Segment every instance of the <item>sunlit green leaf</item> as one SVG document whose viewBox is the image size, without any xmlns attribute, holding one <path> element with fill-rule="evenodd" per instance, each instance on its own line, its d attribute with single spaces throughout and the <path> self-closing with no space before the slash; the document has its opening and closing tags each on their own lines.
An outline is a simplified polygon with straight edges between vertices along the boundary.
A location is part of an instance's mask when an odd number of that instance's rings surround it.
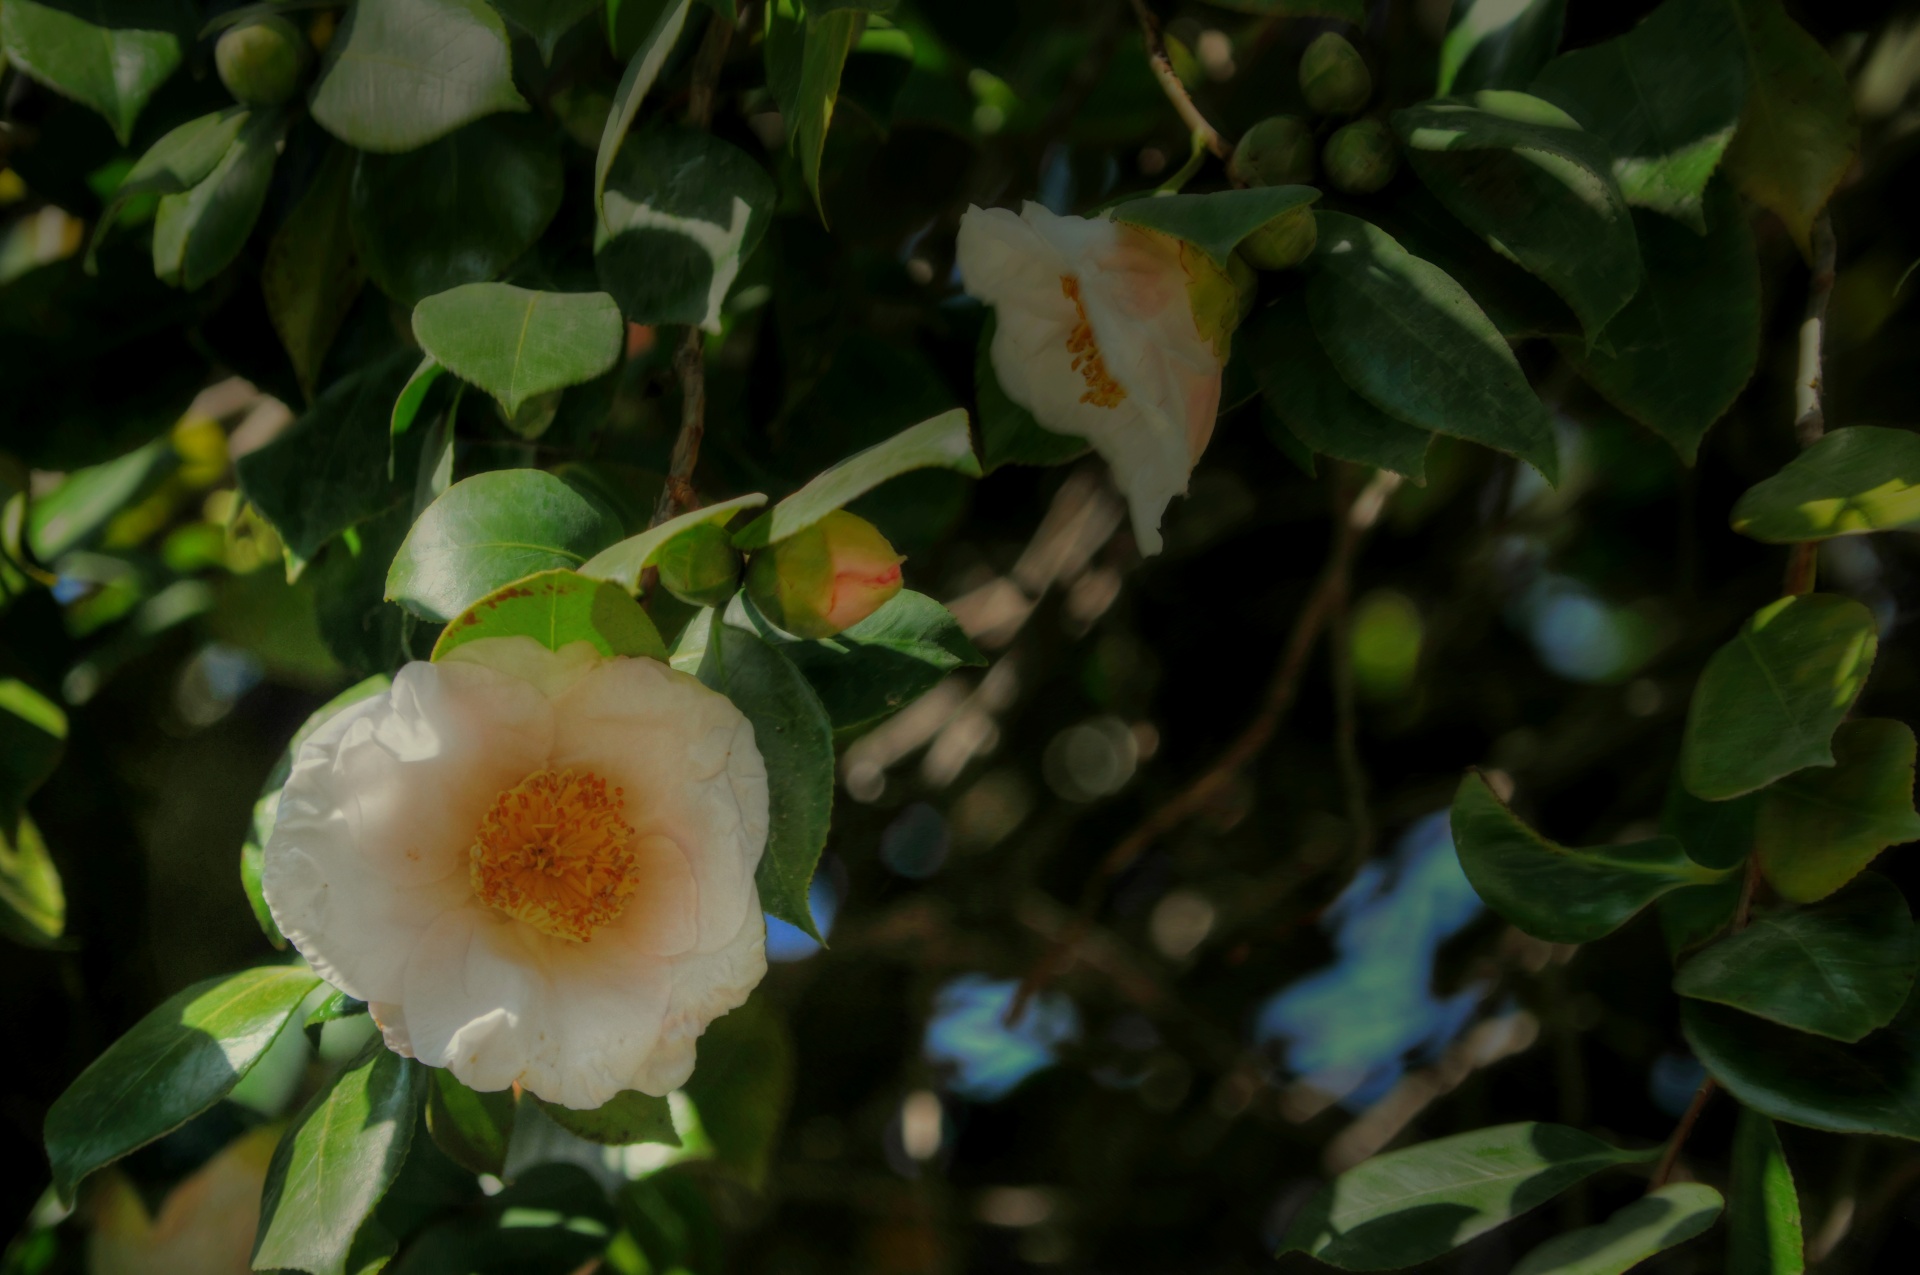
<svg viewBox="0 0 1920 1275">
<path fill-rule="evenodd" d="M 760 507 L 766 503 L 766 496 L 756 493 L 717 503 L 680 515 L 646 531 L 621 541 L 596 555 L 579 568 L 580 575 L 616 582 L 630 593 L 638 593 L 642 575 L 669 541 L 691 528 L 710 523 L 724 526 L 741 511 Z"/>
<path fill-rule="evenodd" d="M 23 811 L 25 799 L 46 780 L 60 761 L 69 725 L 64 709 L 18 678 L 0 678 L 0 831 Z"/>
<path fill-rule="evenodd" d="M 167 132 L 140 157 L 115 189 L 113 196 L 97 221 L 87 249 L 89 270 L 95 266 L 95 253 L 103 236 L 116 220 L 123 205 L 141 194 L 171 195 L 188 190 L 205 178 L 228 152 L 250 116 L 246 108 L 235 105 L 191 120 Z"/>
<path fill-rule="evenodd" d="M 644 99 L 656 80 L 686 21 L 690 0 L 667 0 L 656 7 L 652 22 L 631 55 L 603 127 L 596 155 L 593 193 L 596 213 L 605 222 L 604 193 L 611 169 Z"/>
<path fill-rule="evenodd" d="M 426 1114 L 428 1130 L 434 1141 L 448 1157 L 471 1172 L 503 1176 L 517 1103 L 513 1091 L 476 1092 L 459 1081 L 449 1069 L 434 1069 L 428 1087 Z"/>
<path fill-rule="evenodd" d="M 65 932 L 66 906 L 63 884 L 34 820 L 22 813 L 8 825 L 0 825 L 0 934 L 31 947 L 55 946 Z"/>
<path fill-rule="evenodd" d="M 123 146 L 129 142 L 134 124 L 153 92 L 176 70 L 182 59 L 182 34 L 193 14 L 174 3 L 157 0 L 10 0 L 0 8 L 0 49 L 12 64 L 34 79 L 102 114 Z"/>
<path fill-rule="evenodd" d="M 537 396 L 595 379 L 618 363 L 623 349 L 624 326 L 614 299 L 604 293 L 539 292 L 498 283 L 471 283 L 424 299 L 414 308 L 413 329 L 424 351 L 449 371 L 494 396 L 511 416 Z"/>
<path fill-rule="evenodd" d="M 1166 234 L 1192 244 L 1224 270 L 1234 249 L 1251 234 L 1291 210 L 1311 204 L 1319 198 L 1319 191 L 1307 186 L 1286 185 L 1221 191 L 1202 194 L 1179 194 L 1130 200 L 1114 209 L 1113 220 Z"/>
<path fill-rule="evenodd" d="M 665 660 L 667 651 L 649 616 L 627 592 L 612 582 L 588 578 L 571 570 L 559 569 L 536 574 L 501 587 L 472 604 L 450 622 L 433 649 L 432 659 L 440 661 L 469 642 L 485 638 L 528 635 L 555 651 L 575 641 L 588 641 L 603 657 L 630 656 Z"/>
<path fill-rule="evenodd" d="M 536 1099 L 547 1116 L 563 1128 L 579 1137 L 604 1145 L 621 1146 L 650 1141 L 677 1147 L 680 1143 L 666 1098 L 626 1089 L 598 1108 L 583 1111 Z"/>
<path fill-rule="evenodd" d="M 1451 11 L 1448 30 L 1442 44 L 1437 92 L 1443 95 L 1489 89 L 1523 89 L 1559 48 L 1567 0 L 1457 0 Z"/>
<path fill-rule="evenodd" d="M 1717 1220 L 1724 1202 L 1719 1192 L 1701 1183 L 1676 1183 L 1658 1188 L 1616 1212 L 1606 1222 L 1563 1233 L 1529 1252 L 1513 1267 L 1512 1275 L 1620 1275 L 1654 1255 L 1703 1233 Z"/>
<path fill-rule="evenodd" d="M 765 49 L 767 80 L 787 125 L 788 147 L 798 157 L 803 177 L 819 208 L 821 164 L 846 62 L 865 21 L 865 14 L 847 8 L 816 15 L 798 13 L 794 0 L 770 0 L 767 6 Z"/>
<path fill-rule="evenodd" d="M 1776 473 L 1748 490 L 1736 504 L 1731 518 L 1734 531 L 1769 543 L 1789 543 L 1907 527 L 1920 522 L 1920 436 L 1908 430 L 1856 425 L 1830 432 Z"/>
<path fill-rule="evenodd" d="M 161 198 L 154 224 L 152 250 L 155 276 L 190 290 L 196 289 L 227 267 L 241 252 L 265 203 L 285 119 L 278 110 L 253 111 L 222 158 L 202 180 L 188 190 Z"/>
<path fill-rule="evenodd" d="M 1793 1177 L 1774 1125 L 1767 1117 L 1744 1107 L 1739 1114 L 1733 1146 L 1727 1209 L 1728 1233 L 1727 1270 L 1745 1275 L 1802 1275 L 1805 1269 L 1800 1207 Z"/>
<path fill-rule="evenodd" d="M 508 38 L 502 18 L 482 0 L 357 0 L 335 34 L 309 104 L 315 119 L 338 138 L 365 152 L 392 153 L 415 150 L 480 117 L 500 111 L 525 111 L 529 106 L 513 86 Z"/>
<path fill-rule="evenodd" d="M 1823 898 L 1844 885 L 1886 848 L 1920 838 L 1920 817 L 1914 806 L 1916 743 L 1912 730 L 1902 722 L 1884 719 L 1863 719 L 1841 723 L 1832 738 L 1834 766 L 1805 769 L 1775 783 L 1761 794 L 1760 815 L 1756 828 L 1756 852 L 1767 879 L 1784 898 L 1804 903 Z"/>
</svg>

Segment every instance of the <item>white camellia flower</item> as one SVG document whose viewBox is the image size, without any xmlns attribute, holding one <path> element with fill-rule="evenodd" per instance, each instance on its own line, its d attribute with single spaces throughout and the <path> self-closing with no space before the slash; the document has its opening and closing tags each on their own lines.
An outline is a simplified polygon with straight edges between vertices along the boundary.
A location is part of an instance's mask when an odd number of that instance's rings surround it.
<svg viewBox="0 0 1920 1275">
<path fill-rule="evenodd" d="M 1227 334 L 1237 316 L 1230 281 L 1174 238 L 1109 220 L 1059 216 L 1030 201 L 1019 215 L 1005 209 L 969 208 L 960 223 L 956 259 L 967 292 L 996 308 L 997 325 L 990 352 L 994 372 L 1008 397 L 1052 431 L 1084 438 L 1110 465 L 1129 505 L 1136 538 L 1145 554 L 1161 549 L 1160 521 L 1171 498 L 1185 491 L 1190 472 L 1209 441 L 1219 404 Z M 1196 316 L 1194 294 L 1218 301 Z"/>
<path fill-rule="evenodd" d="M 697 1038 L 714 1018 L 742 1004 L 765 973 L 764 924 L 754 875 L 768 836 L 768 781 L 751 725 L 727 698 L 653 659 L 603 658 L 585 641 L 552 652 L 527 636 L 472 640 L 437 663 L 409 663 L 388 692 L 348 708 L 319 728 L 297 753 L 264 854 L 263 891 L 278 926 L 322 976 L 347 994 L 366 1001 L 389 1046 L 485 1091 L 516 1085 L 570 1108 L 593 1109 L 627 1089 L 664 1096 L 691 1075 Z"/>
</svg>

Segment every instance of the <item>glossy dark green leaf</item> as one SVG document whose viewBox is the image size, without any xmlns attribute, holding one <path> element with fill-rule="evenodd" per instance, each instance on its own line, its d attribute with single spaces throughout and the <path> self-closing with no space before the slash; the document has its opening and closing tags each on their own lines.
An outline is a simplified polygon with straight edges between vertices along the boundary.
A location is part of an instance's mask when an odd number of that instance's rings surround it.
<svg viewBox="0 0 1920 1275">
<path fill-rule="evenodd" d="M 1453 802 L 1451 824 L 1459 861 L 1476 892 L 1501 915 L 1527 933 L 1553 943 L 1584 943 L 1611 933 L 1660 895 L 1681 887 L 1711 883 L 1725 874 L 1696 864 L 1673 837 L 1658 837 L 1625 845 L 1573 849 L 1548 841 L 1516 817 L 1477 771 L 1464 777 Z"/>
<path fill-rule="evenodd" d="M 191 12 L 165 0 L 11 0 L 0 8 L 0 52 L 23 73 L 103 115 L 123 147 L 130 139 L 135 121 L 154 91 L 178 68 L 183 56 L 183 28 L 194 19 Z"/>
<path fill-rule="evenodd" d="M 1752 234 L 1736 198 L 1718 182 L 1706 192 L 1707 233 L 1704 238 L 1664 217 L 1642 212 L 1634 215 L 1646 276 L 1638 293 L 1608 326 L 1600 343 L 1590 350 L 1570 338 L 1558 342 L 1562 354 L 1614 405 L 1649 427 L 1691 464 L 1706 430 L 1727 411 L 1754 373 L 1760 346 L 1760 282 Z"/>
<path fill-rule="evenodd" d="M 1313 329 L 1304 294 L 1290 291 L 1249 318 L 1237 335 L 1238 354 L 1249 360 L 1267 406 L 1303 444 L 1320 454 L 1401 474 L 1419 484 L 1425 481 L 1425 459 L 1434 435 L 1386 413 L 1353 391 L 1330 362 Z"/>
<path fill-rule="evenodd" d="M 697 1066 L 684 1089 L 694 1104 L 717 1161 L 756 1188 L 764 1185 L 794 1086 L 795 1053 L 787 1028 L 763 996 L 754 996 L 742 1006 L 713 1021 L 699 1041 Z"/>
<path fill-rule="evenodd" d="M 833 726 L 820 699 L 796 666 L 760 637 L 735 625 L 715 622 L 715 612 L 703 610 L 690 622 L 673 651 L 672 665 L 727 695 L 750 721 L 769 776 L 770 828 L 767 846 L 755 876 L 763 909 L 817 939 L 807 892 L 826 840 L 831 814 L 835 769 Z"/>
<path fill-rule="evenodd" d="M 433 1069 L 429 1083 L 426 1112 L 427 1127 L 436 1145 L 453 1161 L 472 1172 L 503 1176 L 517 1103 L 512 1089 L 479 1093 L 460 1082 L 449 1069 Z"/>
<path fill-rule="evenodd" d="M 622 1186 L 615 1197 L 619 1218 L 653 1270 L 701 1275 L 716 1275 L 725 1271 L 723 1231 L 706 1187 L 685 1168 L 676 1166 Z"/>
<path fill-rule="evenodd" d="M 1737 132 L 1723 159 L 1726 172 L 1743 195 L 1780 216 L 1804 254 L 1809 256 L 1812 222 L 1853 163 L 1859 147 L 1859 126 L 1854 114 L 1852 95 L 1840 68 L 1814 38 L 1789 17 L 1779 0 L 1726 0 L 1738 10 L 1748 67 L 1748 96 Z"/>
<path fill-rule="evenodd" d="M 252 112 L 225 154 L 204 179 L 186 191 L 161 198 L 154 222 L 152 249 L 155 275 L 163 280 L 193 291 L 229 265 L 243 248 L 264 205 L 285 118 L 276 110 Z"/>
<path fill-rule="evenodd" d="M 1113 209 L 1113 220 L 1164 233 L 1193 245 L 1224 270 L 1234 250 L 1246 238 L 1276 218 L 1318 200 L 1319 192 L 1310 186 L 1284 185 L 1227 190 L 1202 194 L 1178 194 L 1130 200 Z"/>
<path fill-rule="evenodd" d="M 543 62 L 551 63 L 554 50 L 560 38 L 589 15 L 602 7 L 601 0 L 491 0 L 492 5 L 512 23 L 532 37 L 539 48 Z"/>
<path fill-rule="evenodd" d="M 616 544 L 596 555 L 580 568 L 580 575 L 616 582 L 630 593 L 638 593 L 643 574 L 669 542 L 690 529 L 710 523 L 724 526 L 742 511 L 766 504 L 766 496 L 756 493 L 707 506 L 676 517 Z"/>
<path fill-rule="evenodd" d="M 616 91 L 613 104 L 604 124 L 595 159 L 594 200 L 596 212 L 604 222 L 604 190 L 614 162 L 631 127 L 645 96 L 654 84 L 686 21 L 690 0 L 667 0 L 652 9 L 652 20 L 636 45 Z"/>
<path fill-rule="evenodd" d="M 356 1235 L 400 1172 L 429 1082 L 427 1068 L 391 1052 L 377 1038 L 299 1113 L 278 1146 L 268 1170 L 252 1261 L 257 1270 L 294 1269 L 317 1275 L 356 1275 L 362 1266 L 349 1261 Z"/>
<path fill-rule="evenodd" d="M 539 573 L 511 583 L 478 600 L 450 622 L 433 649 L 432 659 L 441 660 L 469 642 L 485 638 L 528 635 L 555 652 L 574 641 L 586 641 L 605 657 L 624 656 L 665 660 L 668 652 L 648 615 L 626 591 L 610 581 L 593 579 L 564 568 Z"/>
<path fill-rule="evenodd" d="M 1736 1126 L 1728 1191 L 1727 1271 L 1743 1275 L 1803 1275 L 1805 1264 L 1800 1207 L 1792 1173 L 1773 1122 L 1752 1109 L 1742 1108 Z"/>
<path fill-rule="evenodd" d="M 142 155 L 121 181 L 95 225 L 88 247 L 87 265 L 90 272 L 96 267 L 95 253 L 103 236 L 116 220 L 120 209 L 130 200 L 141 194 L 171 195 L 188 190 L 205 178 L 228 152 L 249 118 L 249 111 L 236 105 L 191 120 L 167 132 Z"/>
<path fill-rule="evenodd" d="M 787 125 L 788 147 L 798 159 L 804 181 L 820 207 L 821 162 L 838 95 L 844 66 L 865 21 L 865 15 L 855 10 L 840 10 L 817 15 L 801 14 L 793 0 L 769 0 L 765 46 L 767 80 Z"/>
<path fill-rule="evenodd" d="M 1721 1005 L 1683 999 L 1680 1019 L 1688 1045 L 1711 1074 L 1743 1104 L 1776 1120 L 1842 1133 L 1877 1133 L 1920 1141 L 1920 1011 L 1920 1000 L 1911 1000 L 1894 1023 L 1852 1045 L 1796 1031 Z"/>
<path fill-rule="evenodd" d="M 362 677 L 396 670 L 406 660 L 425 656 L 435 635 L 383 596 L 389 569 L 411 527 L 411 501 L 400 502 L 355 529 L 355 540 L 338 539 L 330 543 L 319 560 L 308 568 L 305 578 L 312 583 L 316 621 L 326 647 L 349 672 Z"/>
<path fill-rule="evenodd" d="M 523 469 L 483 473 L 460 481 L 424 511 L 408 533 L 387 575 L 387 596 L 425 618 L 446 622 L 497 588 L 540 571 L 576 567 L 621 537 L 623 528 L 613 513 L 545 471 Z"/>
<path fill-rule="evenodd" d="M 64 709 L 17 677 L 0 680 L 0 831 L 23 812 L 26 798 L 42 784 L 58 765 L 67 735 L 68 723 Z"/>
<path fill-rule="evenodd" d="M 775 185 L 758 162 L 740 149 L 697 128 L 672 127 L 647 130 L 628 138 L 612 164 L 603 196 L 603 221 L 594 256 L 600 280 L 630 322 L 649 324 L 694 324 L 719 333 L 722 305 L 742 266 L 764 236 L 776 199 Z"/>
<path fill-rule="evenodd" d="M 1655 903 L 1669 957 L 1676 962 L 1693 949 L 1711 940 L 1728 929 L 1736 913 L 1742 890 L 1742 880 L 1739 874 L 1731 874 L 1722 881 L 1708 885 L 1684 887 L 1661 896 Z"/>
<path fill-rule="evenodd" d="M 1724 1202 L 1719 1192 L 1701 1183 L 1673 1183 L 1656 1189 L 1613 1214 L 1605 1222 L 1560 1234 L 1530 1251 L 1513 1267 L 1511 1275 L 1620 1275 L 1655 1255 L 1704 1233 L 1719 1217 Z"/>
<path fill-rule="evenodd" d="M 1445 208 L 1422 184 L 1410 182 L 1394 186 L 1392 203 L 1369 209 L 1370 217 L 1415 256 L 1434 265 L 1463 286 L 1501 334 L 1511 342 L 1530 337 L 1576 336 L 1580 328 L 1578 318 L 1550 288 L 1509 258 L 1501 255 Z"/>
<path fill-rule="evenodd" d="M 311 397 L 322 363 L 361 288 L 365 273 L 356 254 L 349 227 L 349 195 L 354 168 L 352 152 L 337 144 L 332 146 L 309 187 L 270 240 L 262 270 L 261 284 L 270 318 L 290 358 L 303 389 Z"/>
<path fill-rule="evenodd" d="M 403 351 L 350 373 L 333 382 L 294 424 L 268 444 L 242 457 L 236 466 L 242 490 L 297 555 L 311 560 L 332 537 L 390 507 L 401 493 L 388 478 L 390 410 L 414 367 L 414 355 Z"/>
<path fill-rule="evenodd" d="M 1625 35 L 1556 57 L 1531 84 L 1530 91 L 1559 105 L 1605 143 L 1613 155 L 1613 172 L 1628 202 L 1678 219 L 1705 234 L 1704 192 L 1733 135 L 1746 99 L 1747 74 L 1741 25 L 1729 0 L 1667 0 Z"/>
<path fill-rule="evenodd" d="M 1607 1168 L 1649 1160 L 1659 1151 L 1626 1151 L 1567 1127 L 1541 1123 L 1518 1123 L 1479 1129 L 1378 1155 L 1341 1174 L 1302 1209 L 1287 1231 L 1279 1252 L 1302 1251 L 1344 1270 L 1386 1270 L 1429 1261 L 1550 1200 L 1569 1187 Z"/>
<path fill-rule="evenodd" d="M 1886 848 L 1920 839 L 1920 817 L 1914 806 L 1916 743 L 1912 730 L 1902 722 L 1884 719 L 1861 719 L 1842 723 L 1831 738 L 1835 765 L 1805 769 L 1779 781 L 1762 792 L 1755 843 L 1760 865 L 1770 884 L 1789 901 L 1809 902 L 1826 897 L 1849 881 Z"/>
<path fill-rule="evenodd" d="M 198 983 L 167 1000 L 97 1058 L 49 1108 L 44 1133 L 56 1189 L 70 1201 L 82 1178 L 169 1132 L 221 1099 L 263 1056 L 319 979 L 303 965 L 265 967 Z"/>
<path fill-rule="evenodd" d="M 662 1143 L 671 1146 L 680 1145 L 667 1099 L 626 1089 L 598 1108 L 584 1111 L 537 1099 L 542 1111 L 560 1127 L 577 1136 L 602 1145 L 623 1146 L 643 1142 Z"/>
<path fill-rule="evenodd" d="M 401 156 L 361 155 L 352 181 L 351 222 L 355 241 L 370 275 L 387 295 L 407 305 L 460 285 L 496 279 L 537 241 L 560 207 L 563 189 L 563 163 L 550 132 L 536 121 L 499 115 L 483 118 L 421 148 Z"/>
<path fill-rule="evenodd" d="M 1392 416 L 1425 429 L 1478 442 L 1524 459 L 1552 483 L 1558 479 L 1558 457 L 1551 421 L 1502 336 L 1461 286 L 1434 266 L 1410 255 L 1385 232 L 1353 216 L 1320 212 L 1318 245 L 1311 262 L 1307 296 L 1315 330 L 1327 355 L 1352 389 Z"/>
<path fill-rule="evenodd" d="M 1053 432 L 1042 427 L 1028 409 L 1012 401 L 993 370 L 991 348 L 997 325 L 996 317 L 989 308 L 979 343 L 975 363 L 976 401 L 980 428 L 983 472 L 988 474 L 1006 464 L 1051 466 L 1065 463 L 1086 454 L 1089 445 L 1085 439 Z"/>
<path fill-rule="evenodd" d="M 309 102 L 314 118 L 335 136 L 364 152 L 393 153 L 415 150 L 483 116 L 502 111 L 526 111 L 529 106 L 513 86 L 508 36 L 501 17 L 482 0 L 357 0 L 335 34 Z"/>
<path fill-rule="evenodd" d="M 507 1187 L 458 1211 L 443 1214 L 409 1238 L 405 1251 L 387 1271 L 389 1275 L 568 1275 L 583 1270 L 611 1268 L 598 1260 L 618 1224 L 605 1189 L 586 1168 L 570 1163 L 542 1163 L 518 1172 Z"/>
<path fill-rule="evenodd" d="M 605 293 L 539 292 L 499 283 L 473 283 L 422 299 L 413 310 L 413 330 L 423 350 L 449 371 L 494 396 L 511 417 L 530 400 L 559 389 L 593 380 L 613 367 L 622 355 L 625 328 L 614 300 Z"/>
<path fill-rule="evenodd" d="M 1852 599 L 1826 593 L 1779 599 L 1758 611 L 1732 640 L 1711 656 L 1696 686 L 1685 729 L 1680 770 L 1682 780 L 1694 795 L 1710 800 L 1725 800 L 1751 792 L 1799 769 L 1834 764 L 1831 740 L 1869 674 L 1877 646 L 1877 626 L 1867 607 Z"/>
<path fill-rule="evenodd" d="M 1681 967 L 1673 985 L 1680 995 L 1730 1006 L 1798 1030 L 1852 1043 L 1891 1021 L 1912 990 L 1917 958 L 1914 923 L 1901 891 L 1884 878 L 1870 874 L 1819 906 L 1756 911 L 1747 927 L 1706 947 Z"/>
<path fill-rule="evenodd" d="M 1437 92 L 1443 95 L 1489 89 L 1523 89 L 1558 50 L 1564 23 L 1566 0 L 1456 0 L 1442 45 Z"/>
<path fill-rule="evenodd" d="M 1920 435 L 1904 429 L 1857 426 L 1832 431 L 1792 460 L 1776 474 L 1750 488 L 1735 505 L 1731 521 L 1734 530 L 1765 543 L 1790 543 L 1907 527 L 1920 523 Z"/>
<path fill-rule="evenodd" d="M 1409 162 L 1435 196 L 1469 227 L 1551 287 L 1575 311 L 1591 341 L 1634 295 L 1641 283 L 1641 264 L 1631 214 L 1614 178 L 1607 146 L 1550 103 L 1517 92 L 1476 93 L 1471 102 L 1434 101 L 1396 112 L 1391 119 Z"/>
<path fill-rule="evenodd" d="M 1763 795 L 1758 793 L 1727 801 L 1707 801 L 1693 795 L 1676 779 L 1671 782 L 1661 814 L 1660 831 L 1681 841 L 1691 859 L 1709 868 L 1728 869 L 1741 865 L 1754 848 L 1757 822 Z"/>
<path fill-rule="evenodd" d="M 8 825 L 0 825 L 0 935 L 32 947 L 57 946 L 65 930 L 66 906 L 64 891 L 57 867 L 50 858 L 40 832 L 31 818 L 22 813 Z"/>
</svg>

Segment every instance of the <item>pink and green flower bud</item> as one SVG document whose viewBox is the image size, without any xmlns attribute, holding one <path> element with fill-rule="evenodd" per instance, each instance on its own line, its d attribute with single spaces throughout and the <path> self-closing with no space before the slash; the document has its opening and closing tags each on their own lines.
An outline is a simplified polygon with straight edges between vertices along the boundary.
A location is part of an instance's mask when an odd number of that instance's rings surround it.
<svg viewBox="0 0 1920 1275">
<path fill-rule="evenodd" d="M 1346 193 L 1363 194 L 1378 191 L 1391 180 L 1398 167 L 1399 157 L 1397 144 L 1387 126 L 1379 120 L 1365 118 L 1342 127 L 1328 140 L 1323 157 L 1329 181 L 1337 189 Z"/>
<path fill-rule="evenodd" d="M 237 24 L 222 35 L 215 48 L 215 62 L 221 81 L 238 102 L 253 106 L 270 106 L 285 103 L 297 93 L 310 48 L 304 36 L 282 16 L 270 15 Z"/>
<path fill-rule="evenodd" d="M 716 523 L 704 523 L 677 535 L 658 551 L 654 559 L 660 584 L 675 597 L 693 606 L 712 607 L 724 605 L 733 595 L 738 586 L 742 561 L 726 530 Z"/>
<path fill-rule="evenodd" d="M 1242 241 L 1237 252 L 1252 266 L 1261 270 L 1283 270 L 1299 265 L 1312 253 L 1317 243 L 1317 223 L 1311 206 L 1301 205 L 1271 220 Z"/>
<path fill-rule="evenodd" d="M 1352 114 L 1364 107 L 1373 93 L 1371 75 L 1364 60 L 1352 44 L 1337 33 L 1327 31 L 1315 39 L 1306 49 L 1299 66 L 1299 85 L 1310 108 L 1318 114 Z"/>
<path fill-rule="evenodd" d="M 830 513 L 819 522 L 754 554 L 747 570 L 747 594 L 754 604 L 772 623 L 802 638 L 821 639 L 831 637 L 871 615 L 902 589 L 901 557 L 871 523 L 843 510 Z"/>
<path fill-rule="evenodd" d="M 1242 136 L 1229 161 L 1229 175 L 1238 185 L 1258 187 L 1307 183 L 1313 178 L 1315 144 L 1312 129 L 1305 121 L 1289 116 L 1275 116 L 1258 122 Z"/>
</svg>

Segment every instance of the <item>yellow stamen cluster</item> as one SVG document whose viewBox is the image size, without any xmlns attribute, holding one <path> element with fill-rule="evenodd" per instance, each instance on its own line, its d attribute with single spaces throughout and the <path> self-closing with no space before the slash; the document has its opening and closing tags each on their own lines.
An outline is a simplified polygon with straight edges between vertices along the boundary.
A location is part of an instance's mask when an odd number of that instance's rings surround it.
<svg viewBox="0 0 1920 1275">
<path fill-rule="evenodd" d="M 595 931 L 616 919 L 637 887 L 637 865 L 632 850 L 635 830 L 623 820 L 624 792 L 591 772 L 542 770 L 501 793 L 481 821 L 470 854 L 470 882 L 477 896 L 489 905 L 549 935 L 577 942 L 587 942 Z"/>
<path fill-rule="evenodd" d="M 1079 401 L 1106 408 L 1115 408 L 1127 398 L 1127 392 L 1113 377 L 1106 366 L 1096 341 L 1083 303 L 1078 279 L 1071 275 L 1063 275 L 1060 280 L 1063 294 L 1074 304 L 1077 320 L 1068 337 L 1067 350 L 1074 355 L 1072 365 L 1082 376 L 1088 388 L 1080 397 Z"/>
</svg>

